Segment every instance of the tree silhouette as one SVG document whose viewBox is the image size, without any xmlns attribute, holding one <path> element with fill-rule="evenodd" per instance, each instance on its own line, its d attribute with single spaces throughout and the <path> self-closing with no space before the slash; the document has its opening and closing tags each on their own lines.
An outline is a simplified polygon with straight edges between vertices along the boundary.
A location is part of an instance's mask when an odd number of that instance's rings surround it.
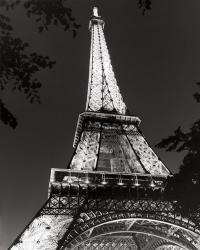
<svg viewBox="0 0 200 250">
<path fill-rule="evenodd" d="M 138 3 L 139 7 L 142 11 L 142 12 L 144 16 L 145 12 L 151 10 L 152 1 L 150 0 L 138 0 Z"/>
<path fill-rule="evenodd" d="M 12 90 L 16 90 L 24 94 L 27 100 L 31 103 L 36 102 L 40 102 L 40 98 L 38 92 L 42 85 L 42 83 L 35 76 L 36 73 L 43 69 L 51 69 L 55 62 L 51 60 L 48 56 L 41 55 L 35 52 L 29 53 L 31 49 L 29 44 L 25 42 L 20 38 L 13 36 L 13 28 L 9 17 L 0 13 L 0 92 L 4 91 L 9 86 Z M 50 25 L 57 25 L 62 26 L 64 30 L 71 30 L 74 38 L 80 25 L 76 24 L 75 19 L 72 15 L 72 10 L 64 5 L 65 1 L 59 0 L 29 0 L 25 1 L 15 0 L 0 0 L 0 7 L 8 10 L 12 10 L 22 3 L 26 11 L 27 17 L 35 17 L 35 20 L 38 24 L 38 31 L 40 32 L 47 31 Z M 3 123 L 15 128 L 17 125 L 17 120 L 13 114 L 6 108 L 6 104 L 0 98 L 0 119 Z"/>
<path fill-rule="evenodd" d="M 172 198 L 178 200 L 181 206 L 184 213 L 195 213 L 200 207 L 200 120 L 197 120 L 187 132 L 182 131 L 181 127 L 179 127 L 175 130 L 173 135 L 169 136 L 168 138 L 162 139 L 162 141 L 156 145 L 157 147 L 164 148 L 168 151 L 174 150 L 178 152 L 184 152 L 186 153 L 184 157 L 178 173 L 173 176 L 169 182 L 168 189 L 168 193 L 172 195 Z M 195 100 L 200 104 L 200 93 L 196 92 L 194 95 Z M 200 87 L 200 83 L 196 84 Z"/>
</svg>

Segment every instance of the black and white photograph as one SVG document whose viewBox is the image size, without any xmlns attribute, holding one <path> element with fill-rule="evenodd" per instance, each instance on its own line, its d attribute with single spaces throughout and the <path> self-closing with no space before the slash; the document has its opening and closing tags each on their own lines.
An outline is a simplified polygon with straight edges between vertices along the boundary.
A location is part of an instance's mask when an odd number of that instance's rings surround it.
<svg viewBox="0 0 200 250">
<path fill-rule="evenodd" d="M 200 0 L 34 0 L 0 0 L 0 192 L 0 250 L 200 250 L 200 71 Z"/>
</svg>

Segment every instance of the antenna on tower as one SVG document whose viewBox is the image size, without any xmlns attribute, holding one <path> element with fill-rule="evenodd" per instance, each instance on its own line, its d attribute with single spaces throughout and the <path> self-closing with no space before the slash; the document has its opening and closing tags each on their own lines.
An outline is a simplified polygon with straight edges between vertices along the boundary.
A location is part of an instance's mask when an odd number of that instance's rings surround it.
<svg viewBox="0 0 200 250">
<path fill-rule="evenodd" d="M 93 7 L 93 16 L 95 17 L 99 17 L 98 12 L 98 8 L 97 7 Z"/>
</svg>

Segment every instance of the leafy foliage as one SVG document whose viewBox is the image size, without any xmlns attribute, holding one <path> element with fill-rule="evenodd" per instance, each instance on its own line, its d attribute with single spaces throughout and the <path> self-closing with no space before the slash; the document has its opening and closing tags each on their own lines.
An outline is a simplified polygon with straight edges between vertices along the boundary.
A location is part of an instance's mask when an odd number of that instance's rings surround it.
<svg viewBox="0 0 200 250">
<path fill-rule="evenodd" d="M 178 152 L 185 152 L 186 154 L 180 167 L 179 173 L 174 176 L 170 181 L 168 187 L 168 192 L 171 188 L 173 191 L 173 198 L 178 200 L 184 212 L 193 211 L 193 212 L 200 208 L 200 147 L 200 119 L 199 121 L 194 122 L 192 126 L 188 132 L 183 132 L 180 127 L 174 131 L 174 134 L 164 139 L 158 144 L 156 146 L 161 148 L 165 148 L 168 151 L 176 150 Z M 197 92 L 193 95 L 197 102 L 200 102 L 199 100 L 200 94 Z M 200 87 L 200 82 L 196 84 Z"/>
<path fill-rule="evenodd" d="M 73 36 L 75 37 L 77 33 L 77 31 L 80 26 L 81 25 L 77 24 L 75 19 L 72 14 L 72 9 L 68 7 L 65 6 L 65 5 L 67 1 L 65 0 L 24 0 L 26 1 L 18 0 L 0 0 L 0 6 L 5 7 L 7 10 L 12 9 L 18 5 L 21 4 L 23 5 L 26 11 L 27 17 L 35 17 L 35 20 L 38 24 L 38 30 L 39 32 L 48 31 L 48 27 L 51 25 L 57 25 L 61 26 L 65 30 L 70 30 L 73 32 Z"/>
<path fill-rule="evenodd" d="M 152 1 L 150 0 L 138 0 L 138 3 L 139 7 L 142 11 L 142 12 L 144 16 L 145 12 L 151 10 Z"/>
<path fill-rule="evenodd" d="M 25 95 L 28 101 L 31 103 L 35 101 L 39 102 L 40 98 L 38 94 L 38 91 L 42 84 L 38 79 L 34 77 L 36 73 L 42 69 L 51 68 L 55 62 L 50 60 L 48 56 L 43 56 L 36 53 L 28 53 L 27 50 L 29 48 L 29 44 L 24 42 L 19 38 L 15 38 L 12 33 L 12 27 L 9 18 L 3 15 L 0 15 L 0 90 L 4 91 L 9 84 L 13 90 L 17 90 Z M 1 99 L 1 114 L 0 118 L 4 123 L 9 125 L 14 128 L 17 126 L 16 118 L 10 113 Z"/>
<path fill-rule="evenodd" d="M 194 95 L 194 99 L 195 98 L 197 102 L 200 102 L 200 93 L 196 92 Z M 200 82 L 198 82 L 197 85 L 200 86 Z"/>
<path fill-rule="evenodd" d="M 40 102 L 39 90 L 43 84 L 35 77 L 40 70 L 47 69 L 51 69 L 55 63 L 47 56 L 43 56 L 35 52 L 29 53 L 30 49 L 30 45 L 19 38 L 13 37 L 13 28 L 10 19 L 6 16 L 1 14 L 0 17 L 0 91 L 4 91 L 7 86 L 11 86 L 12 90 L 16 90 L 24 94 L 27 100 L 31 103 L 35 102 Z M 24 1 L 18 0 L 0 0 L 0 7 L 4 7 L 8 10 L 14 9 L 17 5 L 22 4 L 26 11 L 28 17 L 35 17 L 35 20 L 38 24 L 38 31 L 40 32 L 47 31 L 50 25 L 59 25 L 65 30 L 72 30 L 74 38 L 80 25 L 76 24 L 75 19 L 72 15 L 72 10 L 64 5 L 65 1 L 59 0 L 28 0 Z M 3 101 L 0 98 L 0 119 L 3 123 L 15 128 L 17 125 L 17 121 L 13 114 L 7 109 Z"/>
<path fill-rule="evenodd" d="M 48 26 L 52 24 L 56 25 L 61 25 L 64 29 L 65 30 L 71 29 L 75 38 L 77 30 L 80 26 L 75 21 L 75 19 L 72 15 L 72 9 L 64 6 L 64 1 L 56 0 L 29 0 L 24 3 L 24 7 L 26 8 L 28 17 L 34 16 L 36 17 L 35 21 L 39 23 L 38 30 L 41 32 L 45 30 L 48 30 Z"/>
<path fill-rule="evenodd" d="M 1 99 L 0 100 L 0 119 L 3 123 L 7 125 L 7 124 L 13 128 L 15 128 L 17 125 L 17 121 L 16 119 L 9 111 L 5 106 Z"/>
</svg>

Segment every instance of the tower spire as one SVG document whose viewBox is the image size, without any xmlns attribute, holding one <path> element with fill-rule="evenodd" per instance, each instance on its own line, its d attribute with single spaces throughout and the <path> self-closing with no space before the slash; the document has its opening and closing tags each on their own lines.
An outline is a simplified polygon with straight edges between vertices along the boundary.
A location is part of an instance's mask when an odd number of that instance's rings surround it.
<svg viewBox="0 0 200 250">
<path fill-rule="evenodd" d="M 98 8 L 97 7 L 93 7 L 93 16 L 95 17 L 99 17 L 98 12 Z"/>
<path fill-rule="evenodd" d="M 86 111 L 116 113 L 120 114 L 125 115 L 127 109 L 119 89 L 114 73 L 111 63 L 110 56 L 107 47 L 103 30 L 105 23 L 102 18 L 98 15 L 98 11 L 97 7 L 93 7 L 93 15 L 90 21 L 89 28 L 91 35 L 90 63 L 89 72 L 89 77 L 87 98 L 86 107 Z"/>
</svg>

